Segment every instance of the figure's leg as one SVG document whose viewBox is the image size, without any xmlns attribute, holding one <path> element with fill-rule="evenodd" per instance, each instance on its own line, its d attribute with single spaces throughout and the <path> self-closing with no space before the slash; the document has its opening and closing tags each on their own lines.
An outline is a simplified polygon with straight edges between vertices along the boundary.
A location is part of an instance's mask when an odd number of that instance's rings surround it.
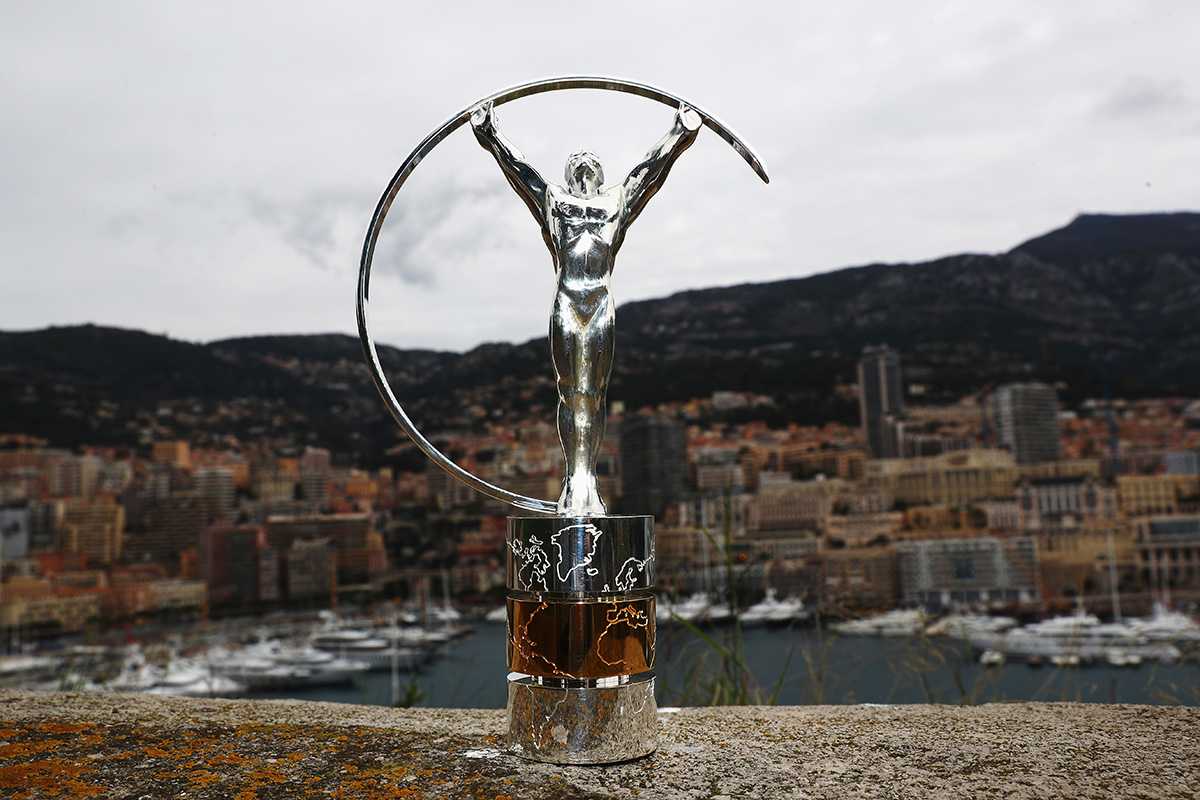
<svg viewBox="0 0 1200 800">
<path fill-rule="evenodd" d="M 612 298 L 605 290 L 593 310 L 592 315 L 583 333 L 587 343 L 580 349 L 588 354 L 586 362 L 580 365 L 582 396 L 579 402 L 579 412 L 584 420 L 577 447 L 579 463 L 580 480 L 586 488 L 586 503 L 592 508 L 605 509 L 599 493 L 595 472 L 596 462 L 603 447 L 607 416 L 606 395 L 613 362 L 615 318 Z"/>
<path fill-rule="evenodd" d="M 580 317 L 574 299 L 561 293 L 557 296 L 551 321 L 550 338 L 559 396 L 558 425 L 565 461 L 563 490 L 559 500 L 560 511 L 585 515 L 605 514 L 605 510 L 596 485 L 594 465 L 603 441 L 605 414 L 605 393 L 612 362 L 612 334 L 613 322 L 611 305 L 606 292 L 585 310 L 593 312 L 585 319 Z"/>
<path fill-rule="evenodd" d="M 576 374 L 578 341 L 576 335 L 578 328 L 570 299 L 560 291 L 556 296 L 550 321 L 549 338 L 558 394 L 557 422 L 559 437 L 564 457 L 564 475 L 562 492 L 558 502 L 560 512 L 565 512 L 575 502 L 571 479 L 577 459 L 576 449 L 579 439 L 576 429 L 575 399 L 577 382 Z"/>
</svg>

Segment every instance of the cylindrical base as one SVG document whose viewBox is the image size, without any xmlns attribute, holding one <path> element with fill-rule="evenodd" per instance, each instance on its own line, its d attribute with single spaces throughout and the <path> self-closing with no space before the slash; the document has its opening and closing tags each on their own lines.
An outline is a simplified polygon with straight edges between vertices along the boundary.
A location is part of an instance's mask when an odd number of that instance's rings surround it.
<svg viewBox="0 0 1200 800">
<path fill-rule="evenodd" d="M 508 519 L 508 606 L 507 633 L 509 746 L 512 752 L 528 759 L 559 764 L 603 764 L 630 760 L 654 752 L 657 732 L 653 666 L 655 649 L 654 564 L 653 520 L 650 516 L 600 517 L 529 517 Z"/>
<path fill-rule="evenodd" d="M 534 678 L 514 673 L 509 676 L 508 691 L 509 744 L 512 753 L 532 760 L 563 764 L 600 764 L 626 761 L 647 755 L 655 750 L 657 741 L 657 722 L 653 672 L 647 672 L 618 685 L 580 686 L 547 685 Z"/>
</svg>

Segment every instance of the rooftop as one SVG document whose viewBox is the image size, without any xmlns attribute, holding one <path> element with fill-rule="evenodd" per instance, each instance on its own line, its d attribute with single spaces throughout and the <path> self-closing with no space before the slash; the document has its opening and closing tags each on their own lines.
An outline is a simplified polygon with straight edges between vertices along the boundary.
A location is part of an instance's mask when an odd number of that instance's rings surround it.
<svg viewBox="0 0 1200 800">
<path fill-rule="evenodd" d="M 473 798 L 537 800 L 556 798 L 777 798 L 1147 796 L 1197 796 L 1200 785 L 1200 708 L 1038 703 L 974 706 L 843 706 L 699 708 L 660 714 L 660 748 L 649 759 L 608 767 L 560 767 L 523 761 L 501 752 L 504 712 L 496 710 L 412 710 L 290 701 L 228 701 L 121 695 L 0 692 L 0 795 L 26 798 L 121 797 L 255 798 Z"/>
</svg>

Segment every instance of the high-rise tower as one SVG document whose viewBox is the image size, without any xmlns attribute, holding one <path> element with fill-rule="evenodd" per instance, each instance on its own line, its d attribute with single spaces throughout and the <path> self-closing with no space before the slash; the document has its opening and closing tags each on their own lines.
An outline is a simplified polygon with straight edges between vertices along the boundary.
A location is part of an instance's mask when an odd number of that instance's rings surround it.
<svg viewBox="0 0 1200 800">
<path fill-rule="evenodd" d="M 858 376 L 861 425 L 871 453 L 876 458 L 894 458 L 900 455 L 894 422 L 904 415 L 903 384 L 899 354 L 886 346 L 865 348 L 858 365 Z"/>
<path fill-rule="evenodd" d="M 1010 451 L 1019 465 L 1039 463 L 1056 460 L 1060 457 L 1059 409 L 1056 392 L 1052 387 L 1041 382 L 1005 384 L 993 392 L 989 403 L 993 427 L 998 443 Z"/>
</svg>

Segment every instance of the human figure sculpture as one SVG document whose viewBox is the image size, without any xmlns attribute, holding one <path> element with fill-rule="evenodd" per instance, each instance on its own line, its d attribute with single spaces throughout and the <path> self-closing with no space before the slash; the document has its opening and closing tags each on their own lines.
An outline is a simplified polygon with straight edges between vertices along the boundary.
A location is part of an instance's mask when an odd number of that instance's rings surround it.
<svg viewBox="0 0 1200 800">
<path fill-rule="evenodd" d="M 558 281 L 548 330 L 559 398 L 557 424 L 565 461 L 565 473 L 557 513 L 572 516 L 603 516 L 607 512 L 598 490 L 594 467 L 603 441 L 606 418 L 606 395 L 614 352 L 614 303 L 609 290 L 615 259 L 629 227 L 664 183 L 675 160 L 693 143 L 704 120 L 698 112 L 681 103 L 671 129 L 619 185 L 604 186 L 603 169 L 596 155 L 581 151 L 568 157 L 562 186 L 547 182 L 498 130 L 495 108 L 489 101 L 473 109 L 470 121 L 478 142 L 493 155 L 508 181 L 536 218 L 551 254 Z"/>
</svg>

